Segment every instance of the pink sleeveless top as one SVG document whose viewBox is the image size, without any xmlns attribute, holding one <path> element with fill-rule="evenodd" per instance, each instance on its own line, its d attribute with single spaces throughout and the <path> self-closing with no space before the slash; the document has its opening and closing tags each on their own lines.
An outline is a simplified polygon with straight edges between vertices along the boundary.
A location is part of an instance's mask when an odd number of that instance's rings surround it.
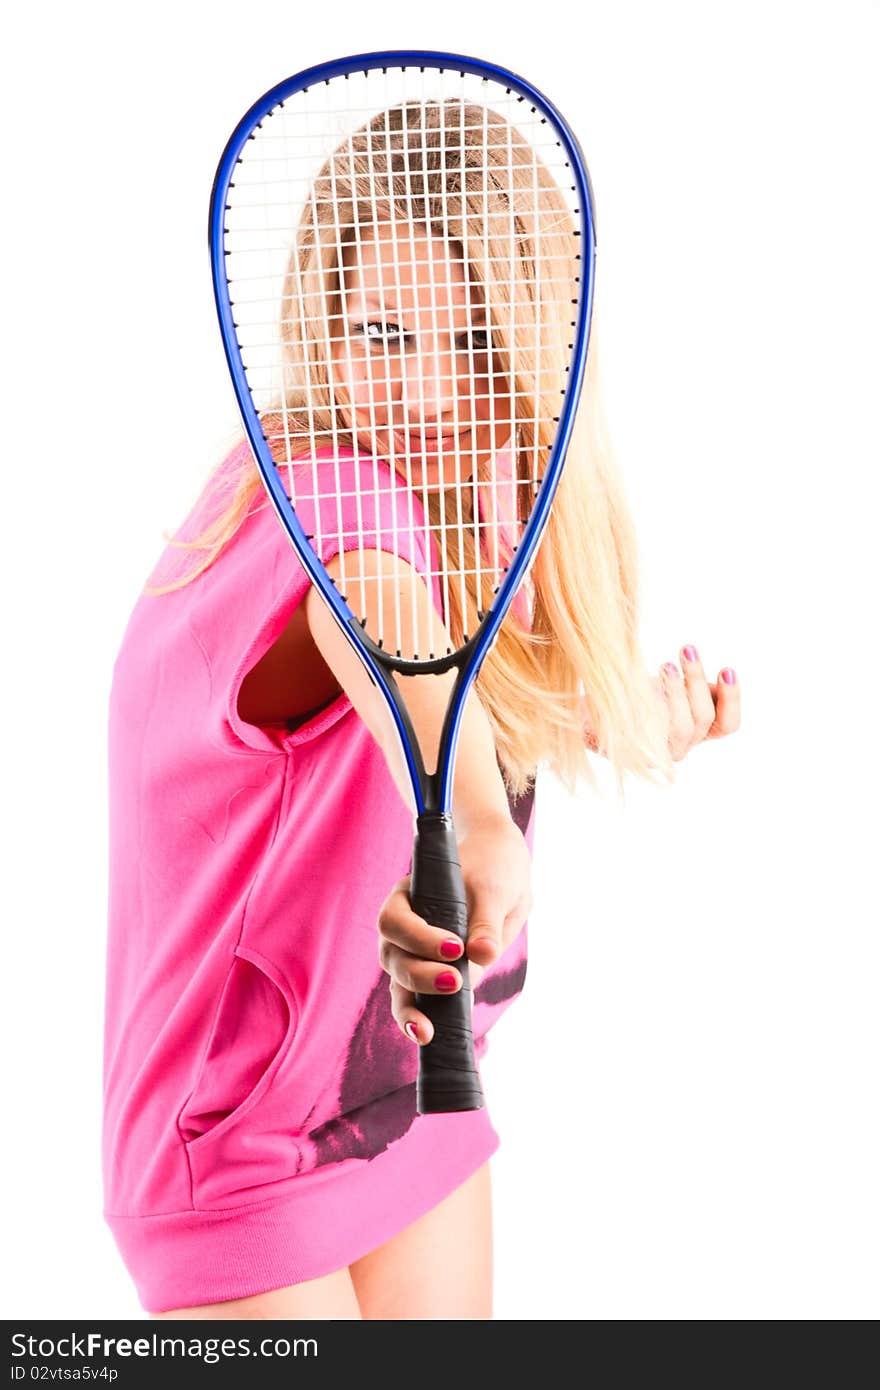
<svg viewBox="0 0 880 1390">
<path fill-rule="evenodd" d="M 138 598 L 114 666 L 109 727 L 110 871 L 105 1024 L 103 1157 L 104 1215 L 149 1312 L 229 1297 L 327 1274 L 374 1248 L 436 1203 L 486 1160 L 499 1142 L 486 1110 L 447 1116 L 415 1116 L 416 1051 L 391 1018 L 388 978 L 378 963 L 377 909 L 410 864 L 413 824 L 377 746 L 344 695 L 291 732 L 244 723 L 236 711 L 241 680 L 278 638 L 310 583 L 261 489 L 239 531 L 203 575 L 175 592 Z M 487 1030 L 522 988 L 526 965 L 525 929 L 481 980 L 475 998 L 474 1027 L 478 1060 L 485 1054 Z M 416 505 L 400 486 L 395 521 L 405 538 L 399 552 L 424 575 L 428 567 L 417 525 L 401 527 L 401 509 Z M 193 566 L 193 553 L 168 547 L 150 581 L 157 586 Z M 242 457 L 233 453 L 180 534 L 195 535 L 205 509 Z M 312 468 L 302 471 L 296 511 L 309 532 L 321 521 L 307 492 Z M 389 549 L 382 514 L 373 517 L 376 544 Z M 346 459 L 316 466 L 349 470 L 368 466 Z M 525 830 L 531 800 L 514 809 Z M 325 542 L 325 562 L 339 546 Z"/>
</svg>

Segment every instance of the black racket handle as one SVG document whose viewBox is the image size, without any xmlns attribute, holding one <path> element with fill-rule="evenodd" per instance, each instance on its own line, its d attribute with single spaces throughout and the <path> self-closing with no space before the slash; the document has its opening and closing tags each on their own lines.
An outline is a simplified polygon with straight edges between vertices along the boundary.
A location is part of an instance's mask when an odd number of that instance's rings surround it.
<svg viewBox="0 0 880 1390">
<path fill-rule="evenodd" d="M 465 954 L 452 963 L 462 976 L 462 987 L 450 996 L 415 993 L 415 1006 L 430 1018 L 435 1032 L 430 1043 L 419 1045 L 419 1068 L 417 1084 L 417 1113 L 424 1114 L 480 1109 L 485 1102 L 476 1066 L 472 1029 L 472 1001 L 467 958 Z M 467 905 L 452 817 L 448 814 L 428 813 L 418 816 L 413 855 L 410 898 L 414 911 L 430 924 L 455 933 L 464 945 L 467 937 Z"/>
</svg>

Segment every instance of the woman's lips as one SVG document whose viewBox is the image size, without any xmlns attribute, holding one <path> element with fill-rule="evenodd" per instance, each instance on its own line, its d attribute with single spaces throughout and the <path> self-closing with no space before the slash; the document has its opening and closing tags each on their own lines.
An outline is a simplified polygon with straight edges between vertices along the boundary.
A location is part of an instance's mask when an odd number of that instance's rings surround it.
<svg viewBox="0 0 880 1390">
<path fill-rule="evenodd" d="M 418 456 L 454 455 L 462 450 L 467 431 L 463 433 L 454 432 L 445 434 L 429 431 L 407 431 L 393 430 L 392 435 L 396 448 L 403 453 Z"/>
</svg>

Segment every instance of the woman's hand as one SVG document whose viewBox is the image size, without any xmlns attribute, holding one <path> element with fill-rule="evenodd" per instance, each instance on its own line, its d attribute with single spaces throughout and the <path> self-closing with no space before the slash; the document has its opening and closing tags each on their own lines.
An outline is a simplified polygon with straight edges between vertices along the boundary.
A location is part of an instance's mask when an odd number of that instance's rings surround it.
<svg viewBox="0 0 880 1390">
<path fill-rule="evenodd" d="M 467 955 L 471 990 L 475 989 L 485 970 L 515 938 L 525 922 L 532 905 L 530 855 L 523 835 L 508 816 L 492 815 L 469 826 L 467 835 L 459 841 L 459 852 L 468 905 Z M 461 975 L 453 962 L 462 955 L 461 943 L 452 932 L 432 926 L 412 911 L 409 896 L 410 878 L 401 879 L 384 903 L 379 916 L 379 961 L 389 974 L 393 1016 L 402 1030 L 415 1041 L 425 1044 L 434 1036 L 431 1021 L 414 1006 L 414 993 L 449 994 L 461 988 Z M 450 989 L 439 988 L 436 982 L 445 975 L 453 981 Z"/>
<path fill-rule="evenodd" d="M 680 649 L 681 673 L 673 663 L 667 663 L 661 668 L 660 676 L 651 681 L 659 699 L 665 701 L 668 724 L 668 742 L 673 761 L 681 761 L 691 749 L 699 743 L 735 732 L 740 727 L 741 713 L 740 687 L 734 668 L 726 667 L 720 671 L 717 684 L 708 684 L 695 647 L 688 645 Z M 602 752 L 596 734 L 584 722 L 585 745 L 595 752 Z"/>
<path fill-rule="evenodd" d="M 681 761 L 696 744 L 735 732 L 740 727 L 741 709 L 740 687 L 734 670 L 727 666 L 720 671 L 717 684 L 708 684 L 696 649 L 691 644 L 680 648 L 681 671 L 672 663 L 666 663 L 653 683 L 660 697 L 665 699 L 669 725 L 668 741 L 673 761 Z"/>
</svg>

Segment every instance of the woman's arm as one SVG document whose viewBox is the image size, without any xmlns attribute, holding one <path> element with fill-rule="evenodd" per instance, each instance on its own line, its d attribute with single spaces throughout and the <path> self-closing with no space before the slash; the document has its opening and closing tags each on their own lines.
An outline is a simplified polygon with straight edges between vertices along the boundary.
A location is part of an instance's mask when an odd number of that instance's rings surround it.
<svg viewBox="0 0 880 1390">
<path fill-rule="evenodd" d="M 384 700 L 339 628 L 321 595 L 313 588 L 306 599 L 307 622 L 321 659 L 332 672 L 383 751 L 390 770 L 406 803 L 414 810 L 412 791 L 394 724 Z M 470 834 L 478 823 L 510 820 L 507 796 L 497 762 L 490 723 L 473 689 L 468 697 L 462 719 L 453 785 L 453 814 L 459 840 Z M 402 650 L 412 649 L 413 627 L 424 634 L 432 621 L 438 646 L 450 645 L 423 581 L 419 578 L 413 583 L 413 570 L 407 562 L 386 553 L 374 551 L 358 557 L 359 572 L 369 577 L 365 587 L 367 631 L 394 630 L 399 618 Z M 396 676 L 428 771 L 434 769 L 447 705 L 456 674 L 453 670 L 442 675 Z M 340 559 L 330 561 L 326 568 L 333 578 L 340 577 Z"/>
<path fill-rule="evenodd" d="M 488 719 L 477 697 L 471 692 L 463 714 L 453 784 L 453 810 L 468 908 L 467 956 L 470 986 L 474 990 L 484 969 L 507 947 L 521 929 L 531 905 L 531 861 L 524 837 L 512 820 Z M 462 956 L 461 942 L 448 931 L 429 924 L 411 910 L 409 877 L 396 884 L 379 913 L 379 959 L 390 978 L 391 1009 L 398 1026 L 420 1045 L 429 1042 L 434 1034 L 430 1018 L 415 1007 L 415 995 L 457 992 L 463 979 L 453 962 Z M 388 708 L 317 592 L 311 591 L 306 601 L 309 624 L 317 649 L 382 749 L 403 797 L 412 806 L 412 790 Z M 433 768 L 454 673 L 397 678 L 428 769 Z M 395 612 L 410 621 L 414 574 L 407 563 L 380 552 L 372 552 L 368 564 L 376 582 L 368 584 L 367 629 L 377 632 L 381 608 L 385 631 L 393 630 Z M 439 627 L 425 584 L 417 578 L 416 624 L 424 634 L 430 619 Z M 330 562 L 327 570 L 338 578 L 341 564 Z M 402 633 L 401 646 L 405 650 L 412 631 Z"/>
</svg>

